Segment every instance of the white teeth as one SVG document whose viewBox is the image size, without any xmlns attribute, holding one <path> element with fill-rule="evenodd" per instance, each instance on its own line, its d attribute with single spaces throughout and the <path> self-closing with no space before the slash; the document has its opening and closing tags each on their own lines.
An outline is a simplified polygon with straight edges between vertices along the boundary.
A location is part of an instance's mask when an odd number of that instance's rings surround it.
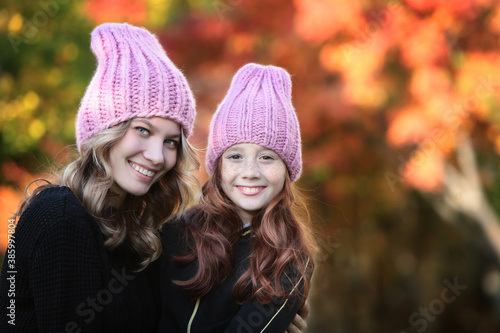
<svg viewBox="0 0 500 333">
<path fill-rule="evenodd" d="M 139 165 L 132 164 L 132 166 L 134 169 L 142 174 L 147 176 L 152 177 L 154 176 L 155 172 L 150 171 L 138 166 Z"/>
<path fill-rule="evenodd" d="M 244 191 L 243 192 L 251 194 L 258 192 L 261 188 L 259 187 L 242 187 L 240 188 Z"/>
</svg>

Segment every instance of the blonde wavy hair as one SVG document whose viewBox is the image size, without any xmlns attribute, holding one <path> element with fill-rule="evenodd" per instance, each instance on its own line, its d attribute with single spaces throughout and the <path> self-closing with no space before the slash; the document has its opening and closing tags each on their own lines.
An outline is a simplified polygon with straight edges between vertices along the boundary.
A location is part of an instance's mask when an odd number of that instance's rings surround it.
<svg viewBox="0 0 500 333">
<path fill-rule="evenodd" d="M 59 176 L 58 185 L 69 187 L 75 195 L 96 219 L 105 238 L 105 246 L 109 249 L 115 248 L 127 241 L 140 258 L 140 270 L 145 268 L 160 256 L 162 249 L 158 232 L 162 225 L 169 220 L 180 216 L 190 206 L 198 202 L 201 196 L 200 185 L 194 174 L 200 167 L 197 151 L 187 140 L 181 129 L 181 138 L 178 150 L 177 162 L 174 167 L 155 183 L 145 195 L 139 197 L 127 194 L 120 207 L 112 207 L 112 202 L 115 194 L 110 190 L 114 183 L 109 162 L 110 150 L 125 134 L 130 126 L 131 119 L 111 128 L 101 131 L 82 143 L 79 157 L 63 169 Z M 32 194 L 25 199 L 15 216 L 20 216 L 35 196 L 44 189 L 55 185 L 50 184 L 37 187 Z"/>
</svg>

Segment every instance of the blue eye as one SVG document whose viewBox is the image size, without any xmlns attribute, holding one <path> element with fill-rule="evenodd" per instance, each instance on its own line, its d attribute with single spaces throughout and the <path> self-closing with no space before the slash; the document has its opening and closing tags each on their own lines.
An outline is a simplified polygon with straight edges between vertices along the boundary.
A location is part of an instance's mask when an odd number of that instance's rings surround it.
<svg viewBox="0 0 500 333">
<path fill-rule="evenodd" d="M 140 133 L 146 135 L 150 133 L 150 131 L 149 130 L 144 128 L 145 127 L 142 127 L 138 126 L 134 128 Z"/>
<path fill-rule="evenodd" d="M 168 139 L 164 141 L 164 143 L 172 147 L 177 147 L 178 145 L 178 141 L 169 139 Z"/>
</svg>

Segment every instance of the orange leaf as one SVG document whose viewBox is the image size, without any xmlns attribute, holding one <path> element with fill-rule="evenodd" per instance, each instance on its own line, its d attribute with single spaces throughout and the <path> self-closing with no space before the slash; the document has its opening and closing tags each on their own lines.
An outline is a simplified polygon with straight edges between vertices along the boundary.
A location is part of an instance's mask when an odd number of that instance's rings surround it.
<svg viewBox="0 0 500 333">
<path fill-rule="evenodd" d="M 0 186 L 0 251 L 4 253 L 8 244 L 9 226 L 10 220 L 17 209 L 21 199 L 22 199 L 22 194 L 17 192 L 10 187 L 4 186 Z"/>
<path fill-rule="evenodd" d="M 322 42 L 334 36 L 341 30 L 351 30 L 360 25 L 362 21 L 360 4 L 354 1 L 334 0 L 295 0 L 295 4 L 297 11 L 295 18 L 295 29 L 298 35 L 307 40 L 314 42 Z"/>
<path fill-rule="evenodd" d="M 392 121 L 391 121 L 387 135 L 388 143 L 394 146 L 402 146 L 408 144 L 417 143 L 429 136 L 432 125 L 422 110 L 416 107 L 409 107 L 397 113 Z"/>
<path fill-rule="evenodd" d="M 147 20 L 147 13 L 144 1 L 130 0 L 89 0 L 84 4 L 84 9 L 90 19 L 94 21 L 97 24 L 108 22 L 127 22 L 134 25 L 143 25 Z"/>
<path fill-rule="evenodd" d="M 440 154 L 433 150 L 428 150 L 420 149 L 413 152 L 404 168 L 403 177 L 407 184 L 421 191 L 425 192 L 438 193 L 441 189 L 444 172 L 443 162 Z"/>
</svg>

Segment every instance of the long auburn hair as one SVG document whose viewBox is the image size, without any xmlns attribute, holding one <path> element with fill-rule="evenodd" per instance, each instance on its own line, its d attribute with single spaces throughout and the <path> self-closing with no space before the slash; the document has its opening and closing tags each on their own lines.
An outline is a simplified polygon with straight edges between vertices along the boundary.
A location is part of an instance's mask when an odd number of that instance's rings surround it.
<svg viewBox="0 0 500 333">
<path fill-rule="evenodd" d="M 38 194 L 46 188 L 60 185 L 69 187 L 75 195 L 96 219 L 104 236 L 106 248 L 112 249 L 127 241 L 140 258 L 140 270 L 145 268 L 160 256 L 162 248 L 158 232 L 161 227 L 167 220 L 180 216 L 189 206 L 198 202 L 200 197 L 200 185 L 193 173 L 199 169 L 200 163 L 195 148 L 190 145 L 181 129 L 181 138 L 177 153 L 177 161 L 174 167 L 155 183 L 145 195 L 137 197 L 128 193 L 118 209 L 113 209 L 111 202 L 116 195 L 111 190 L 114 181 L 111 175 L 111 168 L 109 162 L 110 150 L 123 137 L 130 126 L 132 119 L 111 128 L 101 131 L 82 143 L 80 156 L 67 166 L 56 176 L 58 180 L 55 185 L 50 183 L 37 187 L 21 204 L 19 210 L 15 213 L 14 218 L 19 217 Z"/>
<path fill-rule="evenodd" d="M 252 219 L 251 226 L 252 233 L 250 255 L 250 266 L 237 281 L 233 290 L 233 297 L 237 303 L 241 303 L 250 298 L 262 303 L 269 303 L 273 296 L 288 298 L 293 282 L 301 278 L 305 284 L 304 301 L 310 287 L 309 280 L 314 268 L 313 254 L 317 252 L 310 227 L 310 219 L 304 197 L 291 181 L 287 172 L 283 189 L 275 198 Z M 222 159 L 219 157 L 213 174 L 203 186 L 203 199 L 200 204 L 188 210 L 185 215 L 186 223 L 186 238 L 188 246 L 186 252 L 174 259 L 177 263 L 186 264 L 197 260 L 198 270 L 192 278 L 184 281 L 173 281 L 182 287 L 192 297 L 202 297 L 233 273 L 233 247 L 241 235 L 242 221 L 236 211 L 236 207 L 225 194 L 221 186 L 221 177 Z M 288 276 L 290 268 L 294 268 L 298 275 Z"/>
</svg>

